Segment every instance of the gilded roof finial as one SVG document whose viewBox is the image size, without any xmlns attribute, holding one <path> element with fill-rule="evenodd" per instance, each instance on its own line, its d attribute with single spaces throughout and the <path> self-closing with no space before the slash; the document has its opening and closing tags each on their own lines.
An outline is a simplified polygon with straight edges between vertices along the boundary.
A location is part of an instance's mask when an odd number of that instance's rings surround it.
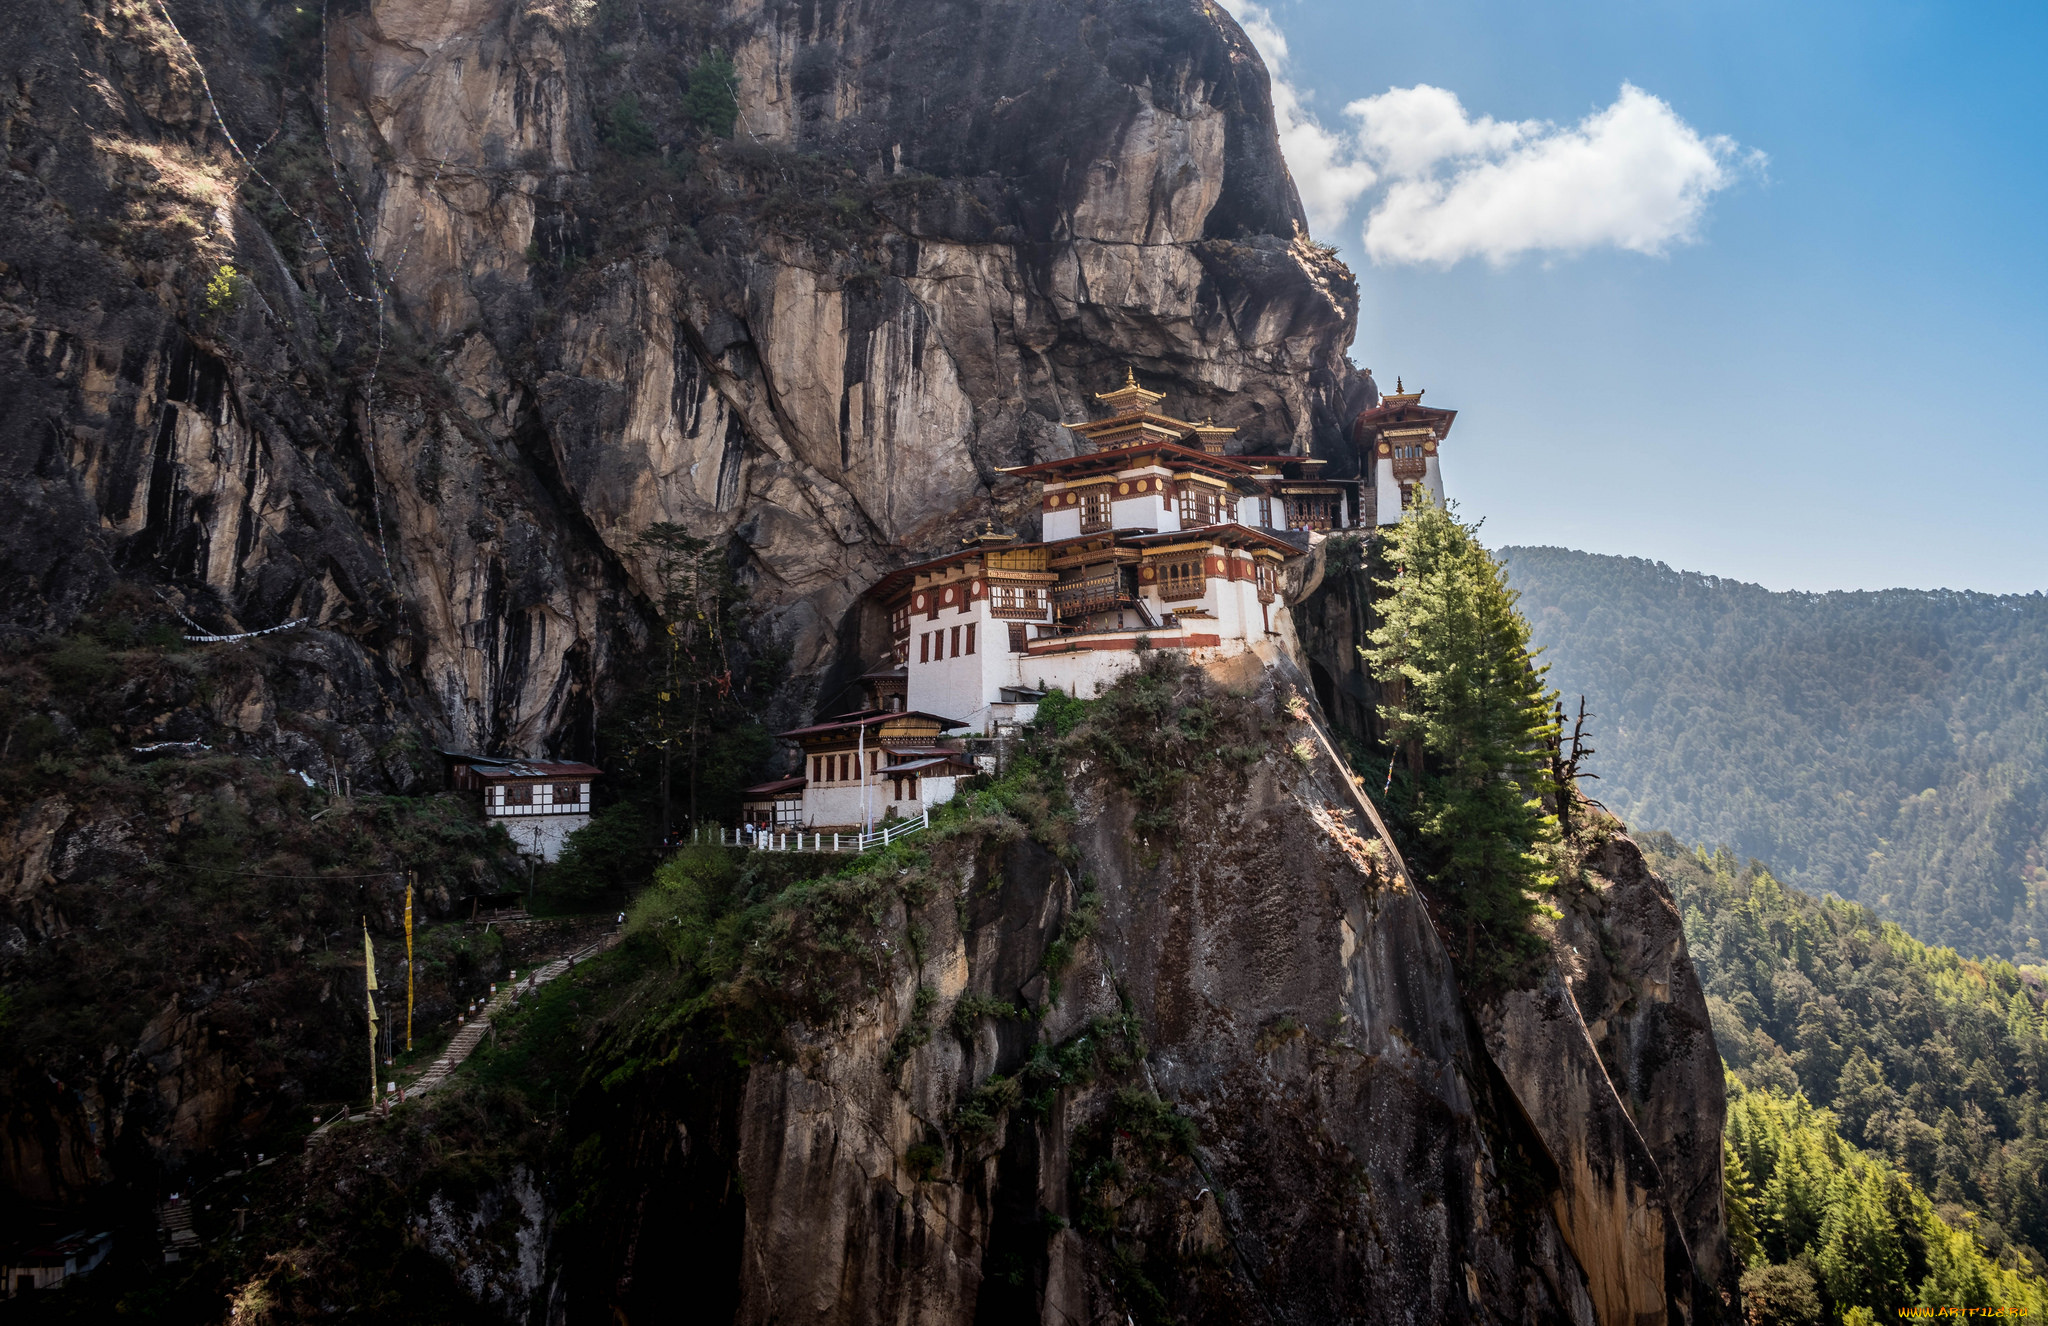
<svg viewBox="0 0 2048 1326">
<path fill-rule="evenodd" d="M 1138 385 L 1135 380 L 1134 367 L 1127 364 L 1126 388 L 1136 388 Z"/>
<path fill-rule="evenodd" d="M 1396 394 L 1405 394 L 1405 388 L 1401 377 L 1397 373 L 1397 381 Z"/>
</svg>

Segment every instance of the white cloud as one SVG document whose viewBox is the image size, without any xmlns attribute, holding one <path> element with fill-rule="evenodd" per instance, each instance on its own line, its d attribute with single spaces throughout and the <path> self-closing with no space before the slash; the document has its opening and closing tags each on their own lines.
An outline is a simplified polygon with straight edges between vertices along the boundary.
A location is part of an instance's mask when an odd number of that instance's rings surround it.
<svg viewBox="0 0 2048 1326">
<path fill-rule="evenodd" d="M 1332 130 L 1318 122 L 1290 77 L 1287 40 L 1269 10 L 1253 0 L 1241 0 L 1232 10 L 1268 65 L 1280 144 L 1314 233 L 1337 232 L 1371 190 L 1385 185 L 1364 226 L 1365 248 L 1374 263 L 1450 265 L 1475 256 L 1500 265 L 1527 254 L 1575 254 L 1605 246 L 1654 255 L 1695 239 L 1709 199 L 1766 158 L 1723 137 L 1701 135 L 1656 96 L 1625 83 L 1613 104 L 1571 126 L 1470 115 L 1454 92 L 1428 85 L 1392 89 L 1344 107 L 1355 127 Z"/>
<path fill-rule="evenodd" d="M 1504 152 L 1544 129 L 1540 122 L 1499 122 L 1489 117 L 1469 118 L 1455 93 L 1424 84 L 1409 88 L 1394 88 L 1378 96 L 1355 101 L 1345 108 L 1347 114 L 1359 122 L 1357 138 L 1363 152 L 1392 176 L 1415 176 L 1444 161 Z"/>
<path fill-rule="evenodd" d="M 1379 180 L 1374 168 L 1359 157 L 1355 144 L 1344 134 L 1324 128 L 1307 109 L 1300 94 L 1286 76 L 1288 49 L 1283 35 L 1264 6 L 1247 1 L 1233 7 L 1242 29 L 1257 47 L 1271 76 L 1271 89 L 1282 150 L 1313 232 L 1327 234 L 1341 227 L 1359 198 Z"/>
<path fill-rule="evenodd" d="M 1346 108 L 1359 120 L 1361 147 L 1394 179 L 1364 225 L 1365 248 L 1375 262 L 1447 265 L 1475 256 L 1499 265 L 1531 252 L 1572 254 L 1609 246 L 1651 255 L 1693 239 L 1710 196 L 1731 184 L 1744 164 L 1761 164 L 1761 153 L 1743 154 L 1729 138 L 1701 136 L 1655 96 L 1625 83 L 1615 103 L 1570 127 L 1469 119 L 1453 94 L 1434 88 L 1397 89 Z"/>
</svg>

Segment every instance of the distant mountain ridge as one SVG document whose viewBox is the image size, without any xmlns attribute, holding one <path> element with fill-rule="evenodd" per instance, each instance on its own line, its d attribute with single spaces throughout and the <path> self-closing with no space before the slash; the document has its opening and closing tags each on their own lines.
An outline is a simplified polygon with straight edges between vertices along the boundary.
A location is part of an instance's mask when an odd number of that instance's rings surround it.
<svg viewBox="0 0 2048 1326">
<path fill-rule="evenodd" d="M 1772 862 L 1808 891 L 1833 890 L 1870 906 L 1928 943 L 2038 962 L 2048 941 L 2048 597 L 1948 591 L 1782 592 L 1647 561 L 1544 547 L 1501 549 L 1555 686 L 1569 698 L 1584 693 L 1594 713 L 1595 794 L 1628 822 Z"/>
</svg>

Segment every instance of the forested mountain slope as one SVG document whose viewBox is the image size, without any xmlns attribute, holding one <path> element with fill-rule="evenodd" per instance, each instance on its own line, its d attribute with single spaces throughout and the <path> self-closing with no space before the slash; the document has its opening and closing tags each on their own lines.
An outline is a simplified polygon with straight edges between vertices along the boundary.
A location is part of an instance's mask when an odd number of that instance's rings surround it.
<svg viewBox="0 0 2048 1326">
<path fill-rule="evenodd" d="M 1502 551 L 1554 683 L 1568 699 L 1584 693 L 1594 714 L 1596 794 L 1627 822 L 1770 861 L 1793 883 L 1858 899 L 1923 940 L 1977 953 L 2038 961 L 2048 924 L 2048 597 L 1903 590 L 1822 594 L 1782 593 L 1646 561 L 1520 546 Z"/>
<path fill-rule="evenodd" d="M 2048 1024 L 2042 968 L 1971 959 L 1924 944 L 1855 903 L 1802 895 L 1754 861 L 1740 866 L 1725 848 L 1709 856 L 1664 834 L 1646 834 L 1641 849 L 1679 906 L 1722 1058 L 1756 1100 L 1731 1106 L 1730 1136 L 1744 1156 L 1765 1259 L 1782 1264 L 1805 1249 L 1824 1263 L 1828 1207 L 1853 1202 L 1846 1192 L 1827 1194 L 1833 1170 L 1858 1170 L 1858 1186 L 1870 1179 L 1863 1159 L 1799 1160 L 1777 1184 L 1765 1152 L 1826 1152 L 1825 1133 L 1836 1133 L 1886 1169 L 1907 1175 L 1951 1228 L 1969 1228 L 1994 1257 L 2037 1274 L 2048 1266 Z M 1884 1198 L 1909 1225 L 1924 1224 L 1901 1194 Z M 1918 1283 L 1926 1276 L 1897 1273 L 1896 1283 Z M 1815 1120 L 1808 1105 L 1832 1114 Z"/>
</svg>

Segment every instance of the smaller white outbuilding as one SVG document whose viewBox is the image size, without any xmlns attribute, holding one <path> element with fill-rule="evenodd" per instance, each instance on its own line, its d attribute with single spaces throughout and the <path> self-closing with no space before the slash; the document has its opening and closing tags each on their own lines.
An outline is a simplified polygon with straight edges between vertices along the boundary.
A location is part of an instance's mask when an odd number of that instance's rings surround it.
<svg viewBox="0 0 2048 1326">
<path fill-rule="evenodd" d="M 481 756 L 442 752 L 449 764 L 452 785 L 458 790 L 481 791 L 485 818 L 506 828 L 520 853 L 551 863 L 559 858 L 568 835 L 588 824 L 592 808 L 592 781 L 603 771 L 589 764 Z"/>
<path fill-rule="evenodd" d="M 942 739 L 944 734 L 966 726 L 957 720 L 900 708 L 869 708 L 840 716 L 830 721 L 777 734 L 801 747 L 805 763 L 802 778 L 779 781 L 780 796 L 788 797 L 791 783 L 799 783 L 799 826 L 806 831 L 869 831 L 888 821 L 913 818 L 952 798 L 960 779 L 978 772 L 970 758 Z"/>
</svg>

